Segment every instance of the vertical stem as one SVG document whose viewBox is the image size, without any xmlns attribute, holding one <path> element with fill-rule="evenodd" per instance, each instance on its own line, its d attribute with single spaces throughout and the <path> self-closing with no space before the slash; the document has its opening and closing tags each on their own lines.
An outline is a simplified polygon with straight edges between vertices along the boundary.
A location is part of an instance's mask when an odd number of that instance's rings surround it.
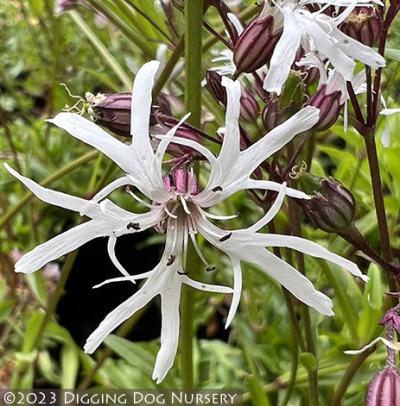
<svg viewBox="0 0 400 406">
<path fill-rule="evenodd" d="M 184 13 L 185 23 L 185 71 L 186 75 L 185 90 L 185 103 L 187 111 L 192 112 L 189 122 L 196 127 L 200 127 L 201 121 L 201 68 L 202 44 L 201 35 L 203 8 L 202 0 L 185 1 L 185 9 Z M 180 366 L 183 389 L 192 389 L 194 382 L 193 377 L 193 310 L 194 306 L 193 293 L 188 286 L 183 286 L 181 305 L 181 326 L 180 349 L 181 362 Z M 196 254 L 192 246 L 188 253 L 188 268 L 191 272 L 195 272 L 198 265 Z"/>
<path fill-rule="evenodd" d="M 379 165 L 374 134 L 371 132 L 364 137 L 366 146 L 372 184 L 373 193 L 379 230 L 383 255 L 386 261 L 391 262 L 392 260 L 392 255 L 390 243 L 390 239 L 387 222 L 384 201 Z"/>
<path fill-rule="evenodd" d="M 185 71 L 186 75 L 185 88 L 185 103 L 187 111 L 191 112 L 192 114 L 188 121 L 195 126 L 200 126 L 201 112 L 201 81 L 202 49 L 201 30 L 202 26 L 203 4 L 202 0 L 185 1 Z"/>
</svg>

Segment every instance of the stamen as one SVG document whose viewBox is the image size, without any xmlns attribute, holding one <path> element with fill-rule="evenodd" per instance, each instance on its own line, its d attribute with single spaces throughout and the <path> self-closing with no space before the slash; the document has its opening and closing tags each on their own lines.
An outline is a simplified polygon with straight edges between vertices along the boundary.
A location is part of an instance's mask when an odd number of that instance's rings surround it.
<svg viewBox="0 0 400 406">
<path fill-rule="evenodd" d="M 213 192 L 221 191 L 222 193 L 222 189 L 223 190 L 221 186 L 217 186 L 213 188 L 212 191 Z"/>
<path fill-rule="evenodd" d="M 152 208 L 156 207 L 156 206 L 149 203 L 145 201 L 135 194 L 132 190 L 130 186 L 127 186 L 125 189 L 125 190 L 133 199 L 147 207 L 151 209 Z"/>
<path fill-rule="evenodd" d="M 177 273 L 182 276 L 185 275 L 189 275 L 189 272 L 186 272 L 178 270 Z"/>
<path fill-rule="evenodd" d="M 138 223 L 131 222 L 127 224 L 127 229 L 130 230 L 128 229 L 140 230 L 140 228 L 141 228 L 139 223 Z"/>
<path fill-rule="evenodd" d="M 223 242 L 227 240 L 232 236 L 232 232 L 229 233 L 219 239 L 220 242 Z"/>
<path fill-rule="evenodd" d="M 191 213 L 188 207 L 185 199 L 181 196 L 179 196 L 182 203 L 182 205 L 184 209 L 185 212 L 189 215 L 191 215 Z"/>
<path fill-rule="evenodd" d="M 193 233 L 190 232 L 189 234 L 191 238 L 192 242 L 196 252 L 201 260 L 204 264 L 206 267 L 210 267 L 209 263 L 208 263 L 203 255 L 197 242 L 196 237 Z"/>
<path fill-rule="evenodd" d="M 211 272 L 216 270 L 216 267 L 214 266 L 210 266 L 206 268 L 207 273 L 208 272 Z"/>
<path fill-rule="evenodd" d="M 217 215 L 203 211 L 206 217 L 218 220 L 230 220 L 238 217 L 239 215 L 239 213 L 237 213 L 233 215 Z"/>
<path fill-rule="evenodd" d="M 176 258 L 176 256 L 172 254 L 171 254 L 169 258 L 168 257 L 167 266 L 168 266 L 172 265 L 174 262 Z"/>
<path fill-rule="evenodd" d="M 168 216 L 172 218 L 177 219 L 177 216 L 171 213 L 166 205 L 164 209 Z"/>
</svg>

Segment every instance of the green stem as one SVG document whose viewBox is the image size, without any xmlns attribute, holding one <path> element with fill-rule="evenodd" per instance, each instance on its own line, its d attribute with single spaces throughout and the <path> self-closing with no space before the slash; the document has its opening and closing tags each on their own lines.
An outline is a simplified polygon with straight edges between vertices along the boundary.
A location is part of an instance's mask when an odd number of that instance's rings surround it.
<svg viewBox="0 0 400 406">
<path fill-rule="evenodd" d="M 125 72 L 121 66 L 118 62 L 105 46 L 81 17 L 78 12 L 74 11 L 70 11 L 69 14 L 71 18 L 77 25 L 82 31 L 92 44 L 104 60 L 110 67 L 114 72 L 123 84 L 126 89 L 130 89 L 132 85 L 132 80 Z"/>
<path fill-rule="evenodd" d="M 44 180 L 40 185 L 46 187 L 67 174 L 78 168 L 82 165 L 94 159 L 99 155 L 100 151 L 92 151 L 75 160 Z M 4 227 L 16 214 L 30 202 L 34 195 L 29 191 L 20 201 L 20 202 L 10 209 L 0 220 L 0 229 Z"/>
<path fill-rule="evenodd" d="M 187 111 L 191 112 L 191 116 L 188 121 L 192 125 L 199 127 L 201 119 L 201 102 L 202 48 L 202 35 L 201 31 L 202 27 L 203 0 L 192 0 L 190 1 L 185 1 L 185 68 L 186 75 L 185 88 L 185 104 Z"/>
<path fill-rule="evenodd" d="M 192 113 L 191 117 L 188 121 L 195 126 L 200 127 L 201 121 L 201 74 L 202 40 L 201 35 L 203 7 L 202 0 L 185 1 L 185 9 L 184 13 L 185 23 L 185 70 L 186 74 L 185 89 L 185 101 L 186 109 Z M 192 389 L 194 384 L 193 373 L 193 337 L 194 327 L 193 316 L 194 304 L 193 293 L 189 288 L 184 286 L 182 291 L 181 310 L 181 332 L 180 343 L 181 375 L 183 388 L 188 389 Z M 198 259 L 192 246 L 188 253 L 188 262 L 191 272 L 195 272 L 198 267 Z"/>
</svg>

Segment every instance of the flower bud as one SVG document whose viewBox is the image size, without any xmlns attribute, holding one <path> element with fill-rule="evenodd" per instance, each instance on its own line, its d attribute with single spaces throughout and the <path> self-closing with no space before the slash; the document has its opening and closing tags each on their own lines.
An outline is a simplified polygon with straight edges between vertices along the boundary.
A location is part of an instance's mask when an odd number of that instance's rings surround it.
<svg viewBox="0 0 400 406">
<path fill-rule="evenodd" d="M 256 71 L 270 60 L 276 44 L 280 37 L 282 31 L 274 32 L 274 18 L 271 14 L 266 16 L 260 16 L 253 21 L 240 35 L 234 47 L 233 54 L 233 58 L 236 68 L 234 78 L 236 78 L 242 73 L 250 73 Z"/>
<path fill-rule="evenodd" d="M 334 124 L 338 118 L 342 106 L 340 101 L 341 97 L 341 91 L 333 91 L 329 93 L 327 91 L 327 85 L 323 84 L 318 90 L 309 100 L 307 104 L 316 107 L 320 109 L 320 116 L 319 120 L 313 129 L 315 130 L 322 131 L 326 130 Z"/>
<path fill-rule="evenodd" d="M 341 24 L 340 28 L 345 34 L 370 47 L 377 43 L 380 36 L 382 25 L 382 21 L 374 7 L 365 7 L 356 7 L 345 21 Z"/>
<path fill-rule="evenodd" d="M 245 88 L 243 88 L 240 102 L 241 104 L 240 114 L 242 119 L 251 122 L 256 121 L 260 110 L 259 105 L 257 101 L 253 95 Z M 207 88 L 214 97 L 222 104 L 226 107 L 227 101 L 227 95 L 226 88 L 222 84 L 222 76 L 214 71 L 208 70 L 206 74 Z"/>
<path fill-rule="evenodd" d="M 366 406 L 395 406 L 400 405 L 400 374 L 399 370 L 393 367 L 387 367 L 375 375 L 368 388 L 368 392 L 366 402 Z"/>
<path fill-rule="evenodd" d="M 179 194 L 188 194 L 195 195 L 199 193 L 199 187 L 197 179 L 194 173 L 193 169 L 189 169 L 184 167 L 179 167 L 171 170 L 168 175 L 164 177 L 164 183 L 166 188 L 168 192 L 174 191 Z"/>
<path fill-rule="evenodd" d="M 226 106 L 227 100 L 227 96 L 226 89 L 222 84 L 222 76 L 217 73 L 216 71 L 208 70 L 207 69 L 206 76 L 206 82 L 207 82 L 206 86 L 209 92 L 221 103 L 225 106 Z"/>
<path fill-rule="evenodd" d="M 131 105 L 131 93 L 125 93 L 109 94 L 104 97 L 103 101 L 91 105 L 90 112 L 98 124 L 107 128 L 118 135 L 125 136 L 130 136 Z"/>
<path fill-rule="evenodd" d="M 245 121 L 252 122 L 256 121 L 258 117 L 260 110 L 259 104 L 255 98 L 250 92 L 250 91 L 245 88 L 242 90 L 242 94 L 240 102 L 241 103 L 240 114 Z"/>
<path fill-rule="evenodd" d="M 117 135 L 124 136 L 130 136 L 131 104 L 131 93 L 125 92 L 124 93 L 108 94 L 104 95 L 100 100 L 91 103 L 89 110 L 89 112 L 93 117 L 95 119 L 96 123 L 107 128 Z M 159 105 L 159 110 L 170 112 L 171 105 L 170 105 L 168 100 L 162 95 L 156 100 Z M 156 124 L 154 117 L 154 110 L 149 118 L 152 125 Z"/>
<path fill-rule="evenodd" d="M 319 178 L 305 173 L 300 179 L 301 185 L 307 194 L 310 187 L 314 190 L 311 195 L 311 199 L 299 202 L 302 206 L 305 213 L 312 223 L 317 227 L 327 232 L 338 232 L 347 230 L 352 226 L 355 215 L 355 200 L 350 191 L 334 178 Z"/>
</svg>

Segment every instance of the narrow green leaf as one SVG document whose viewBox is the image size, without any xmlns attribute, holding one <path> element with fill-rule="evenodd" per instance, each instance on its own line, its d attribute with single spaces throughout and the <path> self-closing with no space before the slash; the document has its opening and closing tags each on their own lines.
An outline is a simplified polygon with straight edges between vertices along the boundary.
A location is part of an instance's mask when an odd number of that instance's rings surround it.
<svg viewBox="0 0 400 406">
<path fill-rule="evenodd" d="M 252 404 L 255 406 L 271 406 L 271 404 L 260 382 L 258 381 L 256 377 L 252 375 L 248 379 L 249 388 L 251 395 Z"/>
<path fill-rule="evenodd" d="M 75 388 L 79 369 L 79 352 L 74 344 L 67 344 L 63 346 L 61 354 L 61 389 L 71 389 Z"/>
</svg>

